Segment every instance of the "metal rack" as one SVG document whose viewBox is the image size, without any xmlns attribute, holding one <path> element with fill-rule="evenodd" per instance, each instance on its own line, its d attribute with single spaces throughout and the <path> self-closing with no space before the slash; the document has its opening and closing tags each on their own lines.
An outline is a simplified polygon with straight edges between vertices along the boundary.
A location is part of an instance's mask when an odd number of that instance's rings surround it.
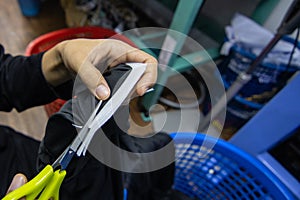
<svg viewBox="0 0 300 200">
<path fill-rule="evenodd" d="M 164 35 L 165 39 L 162 44 L 162 48 L 169 46 L 175 47 L 171 50 L 174 54 L 170 56 L 155 55 L 151 49 L 147 49 L 146 40 L 156 37 L 162 37 L 162 35 L 150 34 L 141 36 L 127 35 L 137 46 L 143 49 L 147 52 L 158 57 L 168 57 L 167 59 L 159 60 L 159 62 L 167 66 L 171 66 L 172 70 L 166 70 L 163 68 L 159 70 L 158 83 L 155 88 L 155 92 L 146 95 L 142 100 L 143 109 L 145 112 L 143 117 L 145 121 L 149 120 L 147 111 L 149 111 L 150 107 L 158 101 L 163 90 L 163 86 L 167 81 L 169 77 L 173 75 L 172 71 L 182 72 L 191 69 L 191 66 L 199 66 L 219 57 L 219 50 L 220 44 L 213 40 L 212 41 L 210 47 L 200 51 L 196 51 L 183 56 L 184 57 L 177 57 L 176 55 L 183 48 L 185 37 L 178 37 L 170 32 Z M 154 20 L 163 27 L 168 27 L 168 29 L 179 32 L 186 35 L 198 35 L 202 32 L 192 26 L 198 15 L 200 9 L 203 5 L 205 1 L 201 0 L 190 0 L 188 3 L 183 0 L 178 1 L 174 12 L 164 6 L 158 1 L 149 0 L 143 1 L 143 4 L 136 0 L 128 0 L 144 12 L 148 17 L 152 15 Z M 253 19 L 259 23 L 263 23 L 271 13 L 273 9 L 280 0 L 267 0 L 265 1 L 260 1 L 252 14 Z M 160 15 L 155 15 L 158 11 Z"/>
</svg>

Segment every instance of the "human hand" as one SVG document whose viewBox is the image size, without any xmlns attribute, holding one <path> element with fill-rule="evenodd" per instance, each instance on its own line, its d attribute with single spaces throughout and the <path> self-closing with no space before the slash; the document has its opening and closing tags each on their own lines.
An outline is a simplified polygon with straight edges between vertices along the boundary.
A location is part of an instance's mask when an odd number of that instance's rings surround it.
<svg viewBox="0 0 300 200">
<path fill-rule="evenodd" d="M 9 193 L 17 189 L 26 183 L 27 183 L 27 177 L 26 179 L 25 175 L 21 174 L 16 174 L 13 179 L 8 189 L 7 193 Z M 25 200 L 25 198 L 21 198 L 21 200 Z"/>
<path fill-rule="evenodd" d="M 125 43 L 114 39 L 76 39 L 74 40 L 68 40 L 60 43 L 45 53 L 42 62 L 42 71 L 48 83 L 54 86 L 61 84 L 71 79 L 74 75 L 78 74 L 82 80 L 93 94 L 98 98 L 104 100 L 108 98 L 110 94 L 110 90 L 106 82 L 101 73 L 108 67 L 113 67 L 119 64 L 129 62 L 135 62 L 146 63 L 147 67 L 145 72 L 141 79 L 137 84 L 136 91 L 138 95 L 142 95 L 155 83 L 157 76 L 157 62 L 155 58 L 148 54 Z"/>
</svg>

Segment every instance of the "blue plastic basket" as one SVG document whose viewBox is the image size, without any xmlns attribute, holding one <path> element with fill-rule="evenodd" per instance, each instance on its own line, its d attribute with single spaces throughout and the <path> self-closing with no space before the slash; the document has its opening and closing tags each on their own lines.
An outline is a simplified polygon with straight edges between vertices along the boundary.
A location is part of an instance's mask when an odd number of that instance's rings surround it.
<svg viewBox="0 0 300 200">
<path fill-rule="evenodd" d="M 172 134 L 176 147 L 176 171 L 174 189 L 179 191 L 190 197 L 203 200 L 238 199 L 252 200 L 261 199 L 266 200 L 273 199 L 277 200 L 294 199 L 293 195 L 290 192 L 273 173 L 258 160 L 229 143 L 223 140 L 214 138 L 203 134 L 185 133 L 176 133 Z M 190 143 L 192 137 L 194 140 Z"/>
</svg>

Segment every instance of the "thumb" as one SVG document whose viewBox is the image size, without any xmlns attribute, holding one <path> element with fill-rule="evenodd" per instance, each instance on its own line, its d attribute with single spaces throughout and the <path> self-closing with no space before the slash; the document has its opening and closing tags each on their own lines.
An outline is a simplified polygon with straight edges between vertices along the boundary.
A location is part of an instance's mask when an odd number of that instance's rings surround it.
<svg viewBox="0 0 300 200">
<path fill-rule="evenodd" d="M 100 81 L 100 82 L 96 88 L 95 91 L 95 96 L 99 99 L 103 100 L 107 99 L 110 95 L 110 90 L 104 78 L 103 77 L 104 76 L 100 76 L 102 77 Z"/>
<path fill-rule="evenodd" d="M 80 69 L 78 73 L 83 82 L 84 82 L 89 89 L 98 99 L 102 100 L 106 100 L 110 95 L 110 89 L 105 79 L 101 73 L 93 64 L 89 62 L 85 62 Z"/>
<path fill-rule="evenodd" d="M 16 174 L 13 179 L 10 186 L 9 187 L 8 191 L 6 192 L 9 193 L 15 190 L 23 185 L 27 182 L 27 177 L 26 179 L 25 175 L 21 174 Z"/>
</svg>

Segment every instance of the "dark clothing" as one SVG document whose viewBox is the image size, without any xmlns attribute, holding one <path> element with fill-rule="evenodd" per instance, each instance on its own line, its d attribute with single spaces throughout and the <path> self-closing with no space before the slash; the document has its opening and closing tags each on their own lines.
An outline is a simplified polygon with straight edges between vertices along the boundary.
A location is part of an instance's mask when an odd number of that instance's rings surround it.
<svg viewBox="0 0 300 200">
<path fill-rule="evenodd" d="M 20 111 L 24 110 L 31 107 L 45 104 L 50 102 L 57 98 L 54 92 L 48 85 L 43 75 L 42 76 L 41 65 L 42 53 L 28 57 L 18 56 L 14 57 L 10 55 L 4 53 L 4 48 L 0 45 L 0 111 L 9 111 L 14 108 Z"/>
<path fill-rule="evenodd" d="M 0 45 L 0 111 L 9 111 L 14 108 L 21 111 L 31 107 L 45 104 L 50 102 L 57 98 L 55 92 L 46 82 L 41 70 L 41 65 L 42 53 L 30 57 L 18 56 L 14 57 L 4 52 L 4 48 Z M 36 164 L 36 156 L 39 146 L 39 141 L 36 141 L 19 133 L 8 127 L 0 126 L 0 168 L 1 172 L 0 179 L 0 185 L 1 197 L 5 194 L 12 179 L 15 174 L 20 172 L 25 174 L 28 178 L 32 178 L 36 173 L 35 162 Z"/>
<path fill-rule="evenodd" d="M 0 199 L 5 195 L 8 188 L 13 178 L 16 173 L 22 173 L 26 175 L 29 179 L 33 178 L 36 173 L 36 157 L 40 142 L 35 140 L 15 131 L 8 127 L 0 126 L 0 171 L 1 169 L 0 178 Z"/>
<path fill-rule="evenodd" d="M 174 166 L 174 162 L 163 169 L 154 172 L 134 174 L 120 172 L 103 164 L 93 157 L 91 154 L 87 153 L 85 157 L 74 158 L 67 169 L 67 176 L 61 187 L 60 195 L 61 199 L 86 199 L 119 200 L 123 199 L 123 189 L 124 185 L 128 187 L 128 199 L 143 199 L 147 200 L 162 199 L 168 190 L 170 190 L 173 182 Z M 80 96 L 75 99 L 69 100 L 59 112 L 50 117 L 46 129 L 45 137 L 41 143 L 25 136 L 7 127 L 0 126 L 0 157 L 1 165 L 0 188 L 1 192 L 0 197 L 4 195 L 14 175 L 19 172 L 23 173 L 30 179 L 37 174 L 36 168 L 41 169 L 47 164 L 51 164 L 77 134 L 77 129 L 71 124 L 78 123 L 84 123 L 85 119 L 80 119 L 72 111 L 76 105 L 80 105 L 82 99 Z M 21 111 L 31 107 L 46 104 L 58 97 L 71 97 L 72 88 L 69 82 L 57 88 L 53 88 L 46 83 L 41 71 L 41 62 L 42 54 L 35 55 L 30 57 L 13 57 L 9 55 L 5 55 L 2 45 L 0 51 L 0 110 L 9 111 L 13 108 Z M 112 117 L 102 128 L 103 132 L 112 143 L 126 150 L 134 152 L 150 152 L 161 148 L 172 141 L 168 134 L 160 133 L 150 138 L 145 139 L 137 138 L 127 135 L 124 129 L 119 128 L 119 127 Z M 118 81 L 126 72 L 123 65 L 103 74 L 111 88 L 117 87 Z M 128 105 L 117 111 L 127 120 L 129 116 Z M 170 156 L 174 156 L 173 148 L 170 153 Z"/>
<path fill-rule="evenodd" d="M 42 73 L 41 66 L 41 62 L 43 53 L 33 55 L 29 57 L 21 56 L 12 56 L 8 54 L 5 54 L 4 49 L 2 45 L 0 45 L 0 111 L 10 111 L 14 108 L 18 111 L 23 111 L 29 108 L 46 104 L 51 102 L 57 98 L 67 99 L 71 98 L 72 92 L 72 81 L 67 82 L 55 88 L 51 87 L 46 81 Z"/>
<path fill-rule="evenodd" d="M 41 71 L 41 62 L 43 53 L 37 54 L 29 57 L 21 56 L 12 56 L 8 54 L 5 54 L 3 46 L 0 45 L 0 111 L 10 111 L 14 108 L 18 111 L 23 111 L 28 108 L 49 103 L 58 97 L 61 89 L 58 86 L 57 90 L 48 85 Z M 36 167 L 36 162 L 37 152 L 39 148 L 40 142 L 26 136 L 6 126 L 0 126 L 0 169 L 1 173 L 0 178 L 0 197 L 4 196 L 8 188 L 13 177 L 17 173 L 23 173 L 30 179 L 34 177 L 37 172 Z M 67 96 L 71 97 L 71 88 L 62 91 L 63 96 Z"/>
</svg>

